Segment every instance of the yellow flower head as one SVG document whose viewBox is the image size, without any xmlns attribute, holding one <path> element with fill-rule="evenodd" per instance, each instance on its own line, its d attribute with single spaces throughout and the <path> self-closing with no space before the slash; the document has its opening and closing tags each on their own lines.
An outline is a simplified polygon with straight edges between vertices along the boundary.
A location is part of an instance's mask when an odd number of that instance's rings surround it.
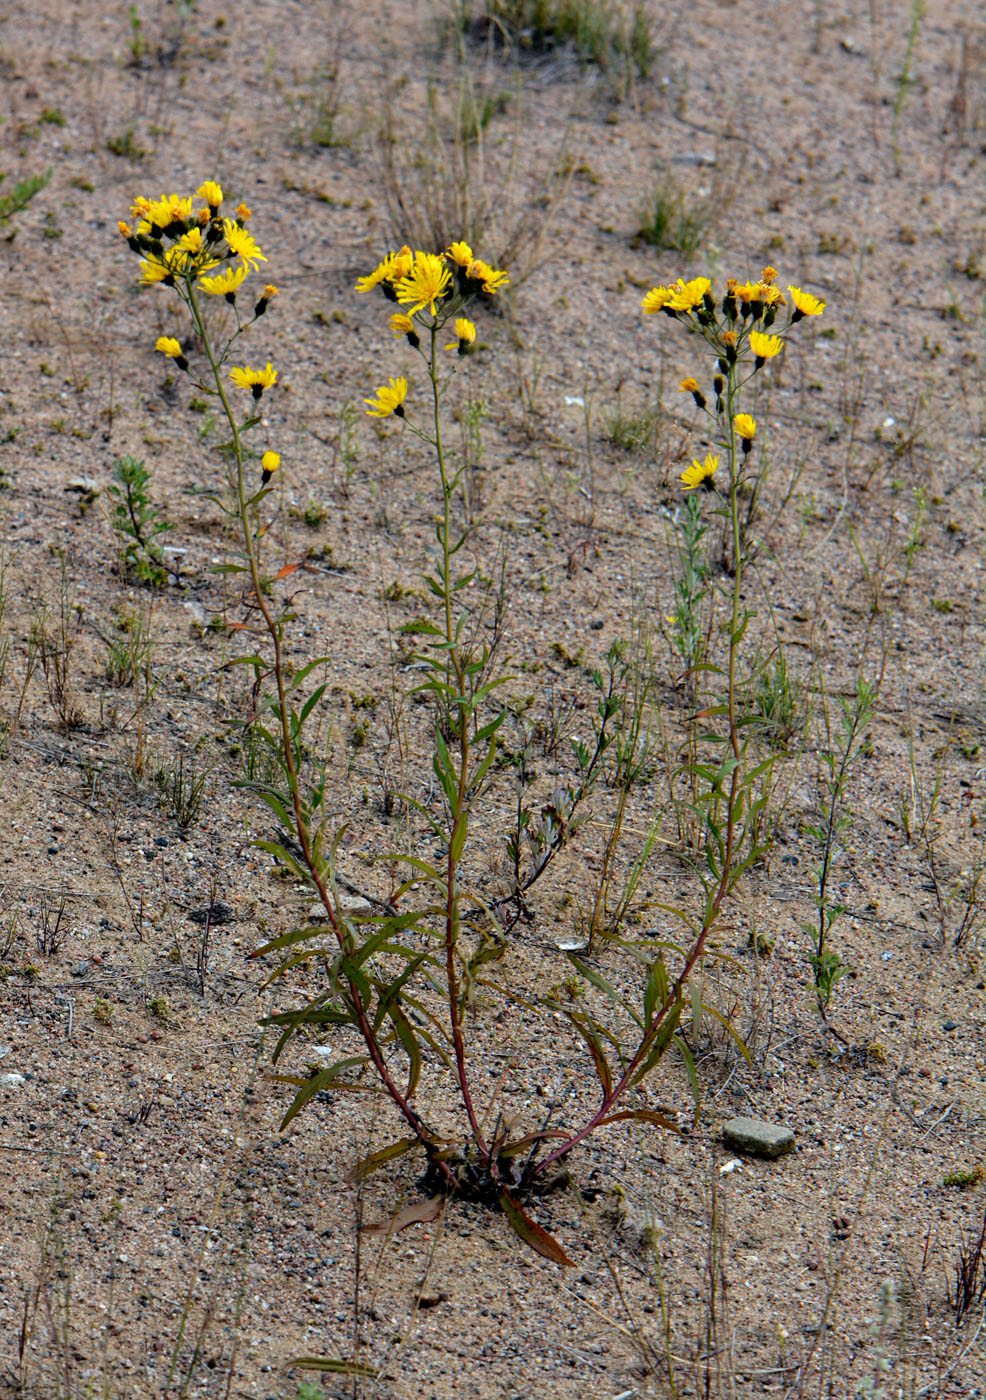
<svg viewBox="0 0 986 1400">
<path fill-rule="evenodd" d="M 761 362 L 773 357 L 779 353 L 783 345 L 781 337 L 756 331 L 750 331 L 749 344 L 757 360 Z"/>
<path fill-rule="evenodd" d="M 711 285 L 710 279 L 699 277 L 686 283 L 681 279 L 670 289 L 671 295 L 668 304 L 672 310 L 689 312 L 703 303 L 705 295 L 710 291 Z"/>
<path fill-rule="evenodd" d="M 764 306 L 768 307 L 773 306 L 781 306 L 785 304 L 785 297 L 779 288 L 767 282 L 761 282 L 759 289 L 760 299 Z"/>
<path fill-rule="evenodd" d="M 279 290 L 275 284 L 266 284 L 263 289 L 262 295 L 264 299 L 269 301 L 279 295 Z"/>
<path fill-rule="evenodd" d="M 182 349 L 179 341 L 173 337 L 162 336 L 158 338 L 155 345 L 155 349 L 161 353 L 173 359 L 178 359 L 182 357 Z"/>
<path fill-rule="evenodd" d="M 234 212 L 236 217 L 240 222 L 245 223 L 249 221 L 252 217 L 252 212 L 245 203 L 240 203 L 236 208 Z"/>
<path fill-rule="evenodd" d="M 118 221 L 117 226 L 120 233 L 123 238 L 128 239 L 133 236 L 133 231 L 130 225 L 123 221 Z"/>
<path fill-rule="evenodd" d="M 811 294 L 797 287 L 789 286 L 789 291 L 796 310 L 791 318 L 794 322 L 804 316 L 819 315 L 824 311 L 826 304 Z"/>
<path fill-rule="evenodd" d="M 473 251 L 469 244 L 463 241 L 459 241 L 451 244 L 447 251 L 446 256 L 459 267 L 467 270 L 474 259 Z"/>
<path fill-rule="evenodd" d="M 380 387 L 376 392 L 376 397 L 363 400 L 368 406 L 367 411 L 368 415 L 383 418 L 392 413 L 400 417 L 406 416 L 403 405 L 407 392 L 407 381 L 402 377 L 390 380 L 388 384 Z"/>
<path fill-rule="evenodd" d="M 686 489 L 691 490 L 703 486 L 709 490 L 714 489 L 713 478 L 719 464 L 719 455 L 710 453 L 701 464 L 696 458 L 691 464 L 681 475 L 681 481 Z"/>
<path fill-rule="evenodd" d="M 148 285 L 162 283 L 173 285 L 175 277 L 184 271 L 188 255 L 176 247 L 166 250 L 161 257 L 151 254 L 141 260 L 141 270 L 140 285 Z"/>
<path fill-rule="evenodd" d="M 280 456 L 276 451 L 268 450 L 263 455 L 261 460 L 262 472 L 262 484 L 266 485 L 280 464 Z"/>
<path fill-rule="evenodd" d="M 679 387 L 680 391 L 694 393 L 699 390 L 699 385 L 697 380 L 693 377 L 689 376 L 682 380 Z"/>
<path fill-rule="evenodd" d="M 761 284 L 752 282 L 737 284 L 732 288 L 732 295 L 740 302 L 746 304 L 752 301 L 759 300 L 761 296 Z"/>
<path fill-rule="evenodd" d="M 474 344 L 476 336 L 476 328 L 472 321 L 465 317 L 457 317 L 454 324 L 454 332 L 457 339 L 444 347 L 448 349 L 458 348 L 460 355 L 466 353 L 470 347 Z"/>
<path fill-rule="evenodd" d="M 202 278 L 199 284 L 200 288 L 209 295 L 233 297 L 239 287 L 249 274 L 250 270 L 244 262 L 234 265 L 228 266 L 225 270 L 215 276 Z"/>
<path fill-rule="evenodd" d="M 440 255 L 418 251 L 414 255 L 413 266 L 396 284 L 397 301 L 409 308 L 410 315 L 427 308 L 432 315 L 436 315 L 436 302 L 446 294 L 451 281 L 451 274 Z"/>
<path fill-rule="evenodd" d="M 141 211 L 148 222 L 163 231 L 174 225 L 182 223 L 193 217 L 191 198 L 174 195 L 162 195 L 157 201 L 144 201 L 146 207 Z"/>
<path fill-rule="evenodd" d="M 214 181 L 206 181 L 196 190 L 196 196 L 206 201 L 211 210 L 217 210 L 223 202 L 223 195 L 220 185 Z"/>
<path fill-rule="evenodd" d="M 245 230 L 231 220 L 223 219 L 223 228 L 227 244 L 231 251 L 254 271 L 258 261 L 267 261 L 253 237 Z"/>
<path fill-rule="evenodd" d="M 737 435 L 743 440 L 752 442 L 756 432 L 756 421 L 751 415 L 743 413 L 734 416 L 733 425 Z"/>
<path fill-rule="evenodd" d="M 270 361 L 263 370 L 255 370 L 248 366 L 233 368 L 230 373 L 230 378 L 237 386 L 250 389 L 255 400 L 259 400 L 264 390 L 273 386 L 277 379 L 277 371 L 273 369 Z"/>
<path fill-rule="evenodd" d="M 151 201 L 141 195 L 135 198 L 131 208 L 131 215 L 136 219 L 145 219 L 151 207 Z"/>
<path fill-rule="evenodd" d="M 392 283 L 407 274 L 413 265 L 414 256 L 409 246 L 405 245 L 399 250 L 388 254 L 377 266 L 372 273 L 357 280 L 356 291 L 365 294 L 384 282 Z"/>
<path fill-rule="evenodd" d="M 641 304 L 644 314 L 654 314 L 662 310 L 670 301 L 673 295 L 671 287 L 657 286 L 646 294 Z"/>
<path fill-rule="evenodd" d="M 201 253 L 204 247 L 201 229 L 197 224 L 181 236 L 177 243 L 177 247 L 194 255 Z"/>
<path fill-rule="evenodd" d="M 389 324 L 395 338 L 410 335 L 415 333 L 414 323 L 411 317 L 402 312 L 392 314 L 389 320 Z"/>
<path fill-rule="evenodd" d="M 481 283 L 483 292 L 488 295 L 492 295 L 509 284 L 509 276 L 505 271 L 493 268 L 487 263 L 480 259 L 473 259 L 467 270 L 467 275 L 470 279 Z"/>
<path fill-rule="evenodd" d="M 773 267 L 768 265 L 762 270 L 760 280 L 764 283 L 771 284 L 776 280 L 777 272 Z"/>
</svg>

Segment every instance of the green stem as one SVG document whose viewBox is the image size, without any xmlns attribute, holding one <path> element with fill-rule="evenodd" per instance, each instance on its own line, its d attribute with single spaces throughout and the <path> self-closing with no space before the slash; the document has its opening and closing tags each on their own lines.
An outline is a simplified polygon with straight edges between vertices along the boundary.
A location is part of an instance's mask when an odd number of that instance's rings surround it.
<svg viewBox="0 0 986 1400">
<path fill-rule="evenodd" d="M 495 1174 L 495 1164 L 484 1137 L 469 1087 L 456 961 L 459 929 L 457 882 L 459 835 L 467 827 L 470 748 L 465 672 L 457 644 L 452 614 L 453 584 L 451 579 L 452 553 L 450 548 L 452 484 L 449 479 L 444 456 L 440 412 L 441 396 L 437 368 L 437 324 L 430 327 L 429 379 L 431 383 L 435 449 L 443 492 L 442 538 L 442 578 L 447 665 L 446 684 L 450 681 L 448 663 L 455 675 L 456 695 L 448 710 L 457 712 L 456 723 L 459 748 L 456 798 L 447 850 L 445 929 L 446 971 L 451 1035 L 456 1061 L 458 1083 L 476 1146 L 491 1172 Z"/>
<path fill-rule="evenodd" d="M 246 493 L 242 438 L 235 414 L 225 390 L 220 363 L 215 354 L 192 285 L 187 285 L 187 303 L 211 370 L 216 391 L 230 427 L 236 464 L 236 500 L 254 596 L 273 647 L 273 673 L 277 690 L 282 750 L 292 802 L 296 831 L 306 865 L 340 946 L 344 946 L 344 930 L 325 878 L 324 861 L 316 858 L 301 793 L 290 723 L 290 713 L 284 675 L 281 629 L 266 600 L 256 539 L 250 516 L 250 504 Z M 393 1080 L 385 1061 L 358 988 L 352 979 L 347 979 L 354 1014 L 371 1059 L 388 1092 L 418 1138 L 427 1149 L 433 1145 L 434 1137 Z M 451 1173 L 443 1162 L 447 1179 L 452 1182 Z"/>
</svg>

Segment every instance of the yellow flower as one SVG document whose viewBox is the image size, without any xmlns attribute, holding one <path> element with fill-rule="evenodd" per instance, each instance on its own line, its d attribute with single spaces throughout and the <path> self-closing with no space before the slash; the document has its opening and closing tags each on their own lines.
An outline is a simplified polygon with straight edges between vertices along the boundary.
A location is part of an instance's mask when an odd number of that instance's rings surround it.
<svg viewBox="0 0 986 1400">
<path fill-rule="evenodd" d="M 249 274 L 250 270 L 244 262 L 229 267 L 215 276 L 202 278 L 199 284 L 200 288 L 209 295 L 234 297 L 237 290 Z"/>
<path fill-rule="evenodd" d="M 182 356 L 182 351 L 180 343 L 176 338 L 163 336 L 158 338 L 155 345 L 155 349 L 169 357 L 176 359 Z"/>
<path fill-rule="evenodd" d="M 395 338 L 405 335 L 410 335 L 414 333 L 414 323 L 411 317 L 406 314 L 401 312 L 397 312 L 392 315 L 389 320 L 389 324 Z"/>
<path fill-rule="evenodd" d="M 767 282 L 761 282 L 759 289 L 760 299 L 766 307 L 785 305 L 785 299 L 783 294 L 780 289 Z"/>
<path fill-rule="evenodd" d="M 231 251 L 254 271 L 258 261 L 267 261 L 253 237 L 245 230 L 231 220 L 223 219 L 223 228 L 227 244 Z"/>
<path fill-rule="evenodd" d="M 143 201 L 146 206 L 141 211 L 149 223 L 163 231 L 174 225 L 185 222 L 193 216 L 191 198 L 174 195 L 167 196 L 163 195 L 156 201 Z"/>
<path fill-rule="evenodd" d="M 757 283 L 749 282 L 735 285 L 732 289 L 733 296 L 742 303 L 748 303 L 755 300 L 759 300 L 761 295 L 761 286 Z"/>
<path fill-rule="evenodd" d="M 687 377 L 680 382 L 679 391 L 694 393 L 699 390 L 699 385 L 697 380 L 693 377 Z"/>
<path fill-rule="evenodd" d="M 118 221 L 117 224 L 118 229 L 122 237 L 129 239 L 133 234 L 132 227 L 123 221 Z"/>
<path fill-rule="evenodd" d="M 204 251 L 204 246 L 201 228 L 197 224 L 180 237 L 175 247 L 194 255 L 198 255 Z M 215 259 L 211 264 L 215 266 Z"/>
<path fill-rule="evenodd" d="M 255 400 L 259 400 L 264 390 L 273 386 L 277 379 L 277 371 L 273 369 L 271 362 L 268 362 L 264 370 L 258 370 L 252 369 L 248 366 L 233 368 L 230 373 L 230 378 L 237 386 L 250 389 Z"/>
<path fill-rule="evenodd" d="M 672 289 L 664 286 L 656 286 L 646 294 L 641 304 L 644 314 L 653 314 L 659 312 L 670 302 L 672 295 Z"/>
<path fill-rule="evenodd" d="M 261 460 L 262 472 L 262 484 L 266 485 L 280 464 L 280 456 L 276 451 L 268 450 L 263 455 Z"/>
<path fill-rule="evenodd" d="M 777 355 L 782 348 L 783 344 L 781 337 L 774 335 L 769 335 L 756 331 L 750 331 L 749 344 L 758 362 L 762 362 Z"/>
<path fill-rule="evenodd" d="M 220 185 L 213 181 L 206 181 L 196 190 L 196 196 L 205 199 L 211 210 L 217 210 L 223 201 L 223 195 Z"/>
<path fill-rule="evenodd" d="M 463 241 L 459 241 L 451 244 L 447 251 L 447 256 L 458 266 L 467 270 L 474 259 L 473 251 L 469 244 Z"/>
<path fill-rule="evenodd" d="M 162 283 L 173 285 L 175 277 L 183 272 L 187 261 L 187 254 L 176 247 L 165 251 L 161 257 L 151 254 L 141 260 L 141 273 L 140 284 L 147 285 Z"/>
<path fill-rule="evenodd" d="M 392 413 L 400 417 L 406 416 L 403 405 L 407 392 L 407 381 L 402 377 L 390 380 L 388 385 L 381 386 L 376 392 L 376 397 L 365 399 L 364 402 L 368 405 L 367 412 L 370 416 L 385 417 Z"/>
<path fill-rule="evenodd" d="M 751 415 L 743 413 L 735 415 L 733 421 L 733 425 L 737 434 L 742 440 L 752 442 L 756 432 L 756 423 L 754 419 Z"/>
<path fill-rule="evenodd" d="M 818 315 L 824 311 L 826 304 L 811 294 L 797 287 L 789 286 L 788 289 L 795 306 L 795 310 L 792 317 L 792 323 L 805 316 Z"/>
<path fill-rule="evenodd" d="M 263 289 L 262 298 L 269 301 L 279 295 L 279 290 L 276 285 L 270 284 L 266 284 Z"/>
<path fill-rule="evenodd" d="M 480 259 L 474 259 L 470 264 L 467 270 L 467 276 L 474 281 L 481 282 L 483 292 L 488 295 L 492 295 L 509 284 L 509 276 L 505 271 L 493 268 L 487 263 Z"/>
<path fill-rule="evenodd" d="M 252 211 L 244 203 L 240 203 L 234 211 L 237 219 L 244 223 L 248 222 L 252 217 Z"/>
<path fill-rule="evenodd" d="M 769 284 L 775 282 L 777 275 L 777 271 L 773 267 L 768 265 L 761 271 L 761 282 Z"/>
<path fill-rule="evenodd" d="M 142 219 L 146 217 L 151 207 L 151 201 L 141 195 L 135 198 L 131 208 L 131 215 L 136 219 Z"/>
<path fill-rule="evenodd" d="M 719 464 L 719 458 L 718 454 L 709 453 L 702 464 L 694 458 L 691 466 L 685 469 L 680 478 L 685 488 L 691 490 L 702 486 L 710 490 L 714 489 L 713 478 Z"/>
<path fill-rule="evenodd" d="M 409 246 L 405 245 L 399 251 L 388 254 L 377 266 L 372 273 L 359 279 L 356 285 L 357 292 L 367 293 L 383 282 L 392 283 L 407 274 L 413 265 L 414 255 Z"/>
<path fill-rule="evenodd" d="M 689 312 L 703 303 L 706 293 L 710 291 L 711 283 L 708 278 L 698 277 L 686 283 L 680 278 L 671 290 L 671 296 L 668 304 L 672 310 Z"/>
<path fill-rule="evenodd" d="M 417 251 L 414 256 L 413 266 L 396 284 L 397 300 L 408 307 L 411 314 L 427 308 L 432 315 L 436 315 L 436 302 L 445 295 L 451 281 L 451 275 L 441 256 Z"/>
<path fill-rule="evenodd" d="M 448 349 L 458 349 L 460 355 L 467 353 L 470 347 L 474 344 L 476 336 L 476 327 L 468 318 L 460 317 L 455 320 L 454 331 L 457 339 L 444 347 Z"/>
</svg>

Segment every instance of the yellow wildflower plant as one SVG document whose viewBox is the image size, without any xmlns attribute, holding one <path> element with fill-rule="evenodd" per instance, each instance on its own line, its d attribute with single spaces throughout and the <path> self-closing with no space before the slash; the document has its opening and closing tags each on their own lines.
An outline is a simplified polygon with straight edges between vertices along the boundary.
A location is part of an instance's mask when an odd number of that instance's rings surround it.
<svg viewBox="0 0 986 1400">
<path fill-rule="evenodd" d="M 266 486 L 278 468 L 281 460 L 280 454 L 272 450 L 264 451 L 261 461 L 262 473 L 262 485 Z"/>
</svg>

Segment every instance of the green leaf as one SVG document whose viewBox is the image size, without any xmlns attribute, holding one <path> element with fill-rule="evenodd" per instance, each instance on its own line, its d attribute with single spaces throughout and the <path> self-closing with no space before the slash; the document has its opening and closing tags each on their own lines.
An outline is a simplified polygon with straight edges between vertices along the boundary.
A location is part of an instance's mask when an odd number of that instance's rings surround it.
<svg viewBox="0 0 986 1400">
<path fill-rule="evenodd" d="M 651 965 L 644 1000 L 644 1026 L 648 1029 L 653 1019 L 656 1007 L 664 1004 L 668 996 L 668 985 L 666 969 L 662 957 L 658 956 Z"/>
<path fill-rule="evenodd" d="M 504 1214 L 517 1235 L 537 1253 L 555 1263 L 569 1267 L 574 1267 L 574 1262 L 569 1257 L 559 1242 L 531 1218 L 507 1191 L 503 1190 L 500 1194 L 500 1204 Z"/>
<path fill-rule="evenodd" d="M 600 1120 L 597 1126 L 602 1126 L 623 1120 L 634 1119 L 644 1122 L 649 1122 L 680 1135 L 681 1131 L 678 1125 L 664 1114 L 656 1110 L 646 1109 L 625 1109 L 611 1114 Z"/>
<path fill-rule="evenodd" d="M 366 1378 L 375 1378 L 379 1373 L 377 1369 L 370 1365 L 340 1358 L 298 1357 L 286 1363 L 288 1367 L 314 1371 Z"/>
<path fill-rule="evenodd" d="M 302 1083 L 302 1087 L 281 1122 L 280 1131 L 284 1130 L 302 1108 L 317 1094 L 333 1087 L 342 1087 L 333 1083 L 341 1072 L 351 1067 L 368 1063 L 369 1057 L 364 1055 L 345 1058 L 336 1062 L 327 1069 L 303 1081 L 291 1076 L 270 1076 L 279 1082 Z"/>
<path fill-rule="evenodd" d="M 729 1020 L 715 1008 L 703 1003 L 703 1011 L 711 1016 L 719 1022 L 734 1040 L 737 1046 L 747 1063 L 752 1063 L 750 1052 L 738 1032 Z"/>
<path fill-rule="evenodd" d="M 298 724 L 299 730 L 304 724 L 312 710 L 319 701 L 327 688 L 327 682 L 316 688 L 304 705 L 298 718 Z"/>
<path fill-rule="evenodd" d="M 388 1008 L 388 1015 L 401 1042 L 409 1057 L 409 1072 L 405 1098 L 410 1099 L 414 1093 L 420 1078 L 422 1059 L 420 1046 L 411 1024 L 398 1003 L 394 1001 Z"/>
<path fill-rule="evenodd" d="M 561 1008 L 574 1028 L 586 1043 L 592 1056 L 603 1090 L 604 1098 L 608 1098 L 612 1094 L 613 1082 L 611 1070 L 595 1030 L 579 1014 L 567 1008 Z"/>
<path fill-rule="evenodd" d="M 683 1002 L 679 991 L 674 1003 L 670 1007 L 656 1034 L 655 1039 L 645 1059 L 634 1073 L 630 1081 L 631 1086 L 640 1083 L 663 1056 L 675 1033 L 682 1012 Z"/>
<path fill-rule="evenodd" d="M 358 1161 L 349 1174 L 350 1181 L 357 1183 L 380 1167 L 420 1145 L 420 1140 L 416 1137 L 408 1137 L 391 1144 L 384 1148 L 377 1151 Z"/>
<path fill-rule="evenodd" d="M 696 1121 L 698 1116 L 700 1101 L 700 1087 L 694 1058 L 688 1046 L 680 1036 L 675 1036 L 673 1042 L 685 1065 L 695 1103 Z"/>
</svg>

